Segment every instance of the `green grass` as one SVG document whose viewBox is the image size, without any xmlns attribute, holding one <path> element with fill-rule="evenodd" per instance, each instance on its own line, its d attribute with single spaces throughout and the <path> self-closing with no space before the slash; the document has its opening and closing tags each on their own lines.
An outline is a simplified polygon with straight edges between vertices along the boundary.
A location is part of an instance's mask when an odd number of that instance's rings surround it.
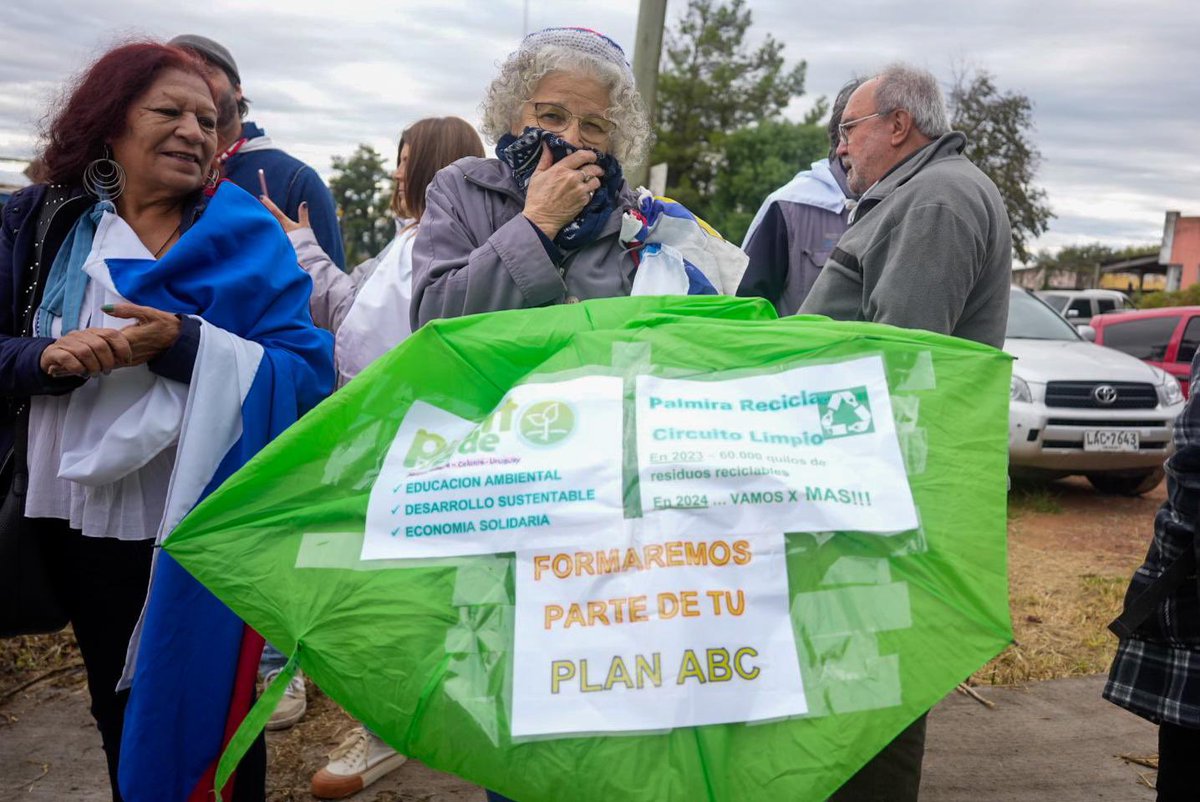
<svg viewBox="0 0 1200 802">
<path fill-rule="evenodd" d="M 1023 512 L 1032 512 L 1048 514 L 1059 514 L 1064 511 L 1058 500 L 1059 495 L 1048 487 L 1040 485 L 1015 484 L 1009 494 L 1008 516 L 1011 518 Z"/>
</svg>

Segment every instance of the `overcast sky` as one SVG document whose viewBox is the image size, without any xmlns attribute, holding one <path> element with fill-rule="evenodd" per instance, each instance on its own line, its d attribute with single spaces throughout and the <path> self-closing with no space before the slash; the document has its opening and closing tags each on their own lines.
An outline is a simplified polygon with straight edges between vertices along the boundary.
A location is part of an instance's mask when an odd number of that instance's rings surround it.
<svg viewBox="0 0 1200 802">
<path fill-rule="evenodd" d="M 1024 93 L 1034 101 L 1035 141 L 1044 159 L 1037 179 L 1057 217 L 1037 248 L 1098 240 L 1113 244 L 1159 242 L 1167 208 L 1200 215 L 1200 137 L 1195 129 L 1200 102 L 1200 4 L 1192 2 L 1089 0 L 992 0 L 988 3 L 924 4 L 861 0 L 803 5 L 793 0 L 750 0 L 756 39 L 769 32 L 785 43 L 788 60 L 809 62 L 807 92 L 787 112 L 797 119 L 819 94 L 832 95 L 848 77 L 896 59 L 924 65 L 948 85 L 957 64 L 990 69 L 1001 89 Z M 331 156 L 350 153 L 358 142 L 370 143 L 392 158 L 400 129 L 421 117 L 457 114 L 477 124 L 479 102 L 498 62 L 518 44 L 527 22 L 531 30 L 552 25 L 582 25 L 605 32 L 632 51 L 638 3 L 634 0 L 527 0 L 494 0 L 490 2 L 326 0 L 167 2 L 159 0 L 12 0 L 0 16 L 0 156 L 27 156 L 36 149 L 38 122 L 63 82 L 111 45 L 130 36 L 168 37 L 184 32 L 205 34 L 227 45 L 237 60 L 254 119 L 266 128 L 278 144 L 328 175 Z M 669 0 L 668 27 L 684 12 L 686 0 Z"/>
</svg>

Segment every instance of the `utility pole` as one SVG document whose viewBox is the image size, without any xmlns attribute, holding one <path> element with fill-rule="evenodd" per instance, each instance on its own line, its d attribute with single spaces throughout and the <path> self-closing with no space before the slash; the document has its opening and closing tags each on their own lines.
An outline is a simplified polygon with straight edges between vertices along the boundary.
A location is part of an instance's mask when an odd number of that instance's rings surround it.
<svg viewBox="0 0 1200 802">
<path fill-rule="evenodd" d="M 636 85 L 649 113 L 652 128 L 655 122 L 656 98 L 659 66 L 660 62 L 667 0 L 640 0 L 637 28 L 634 50 L 633 69 Z M 641 164 L 627 179 L 632 187 L 646 184 L 649 164 Z"/>
</svg>

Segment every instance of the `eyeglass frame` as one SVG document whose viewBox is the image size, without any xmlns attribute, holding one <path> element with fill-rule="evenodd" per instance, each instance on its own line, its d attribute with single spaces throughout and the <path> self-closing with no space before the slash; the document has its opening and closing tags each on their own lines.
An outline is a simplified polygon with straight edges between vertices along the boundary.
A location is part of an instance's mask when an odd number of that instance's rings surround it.
<svg viewBox="0 0 1200 802">
<path fill-rule="evenodd" d="M 570 127 L 572 120 L 578 120 L 580 136 L 586 141 L 596 144 L 595 139 L 587 137 L 584 132 L 584 123 L 588 121 L 599 121 L 605 124 L 596 126 L 607 141 L 618 129 L 617 124 L 611 120 L 597 115 L 576 115 L 568 109 L 559 104 L 547 101 L 536 101 L 531 98 L 525 101 L 533 106 L 535 120 L 539 119 L 538 106 L 551 107 L 562 111 L 566 116 L 565 124 L 558 131 L 548 128 L 544 129 L 553 133 L 562 133 Z"/>
<path fill-rule="evenodd" d="M 858 118 L 843 122 L 838 125 L 838 135 L 839 143 L 844 144 L 848 144 L 850 131 L 863 122 L 870 119 L 885 116 L 885 113 L 877 112 L 872 114 L 863 116 Z"/>
</svg>

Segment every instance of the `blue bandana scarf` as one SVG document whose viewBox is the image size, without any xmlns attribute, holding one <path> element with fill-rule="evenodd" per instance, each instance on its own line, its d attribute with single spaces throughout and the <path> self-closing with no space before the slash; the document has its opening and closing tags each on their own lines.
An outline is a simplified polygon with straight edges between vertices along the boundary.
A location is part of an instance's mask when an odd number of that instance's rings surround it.
<svg viewBox="0 0 1200 802">
<path fill-rule="evenodd" d="M 604 170 L 601 186 L 576 218 L 566 225 L 553 240 L 558 247 L 565 249 L 577 249 L 591 242 L 598 236 L 617 204 L 624 177 L 619 162 L 609 154 L 600 154 L 596 164 Z M 541 158 L 543 141 L 549 147 L 555 163 L 579 149 L 555 134 L 536 127 L 526 127 L 520 137 L 508 133 L 499 139 L 495 149 L 497 157 L 509 166 L 520 189 L 525 192 Z"/>
<path fill-rule="evenodd" d="M 61 332 L 62 336 L 78 328 L 82 306 L 88 281 L 88 277 L 83 268 L 92 248 L 98 225 L 105 211 L 116 211 L 110 201 L 102 200 L 94 205 L 77 221 L 60 247 L 51 267 L 44 290 L 43 298 L 35 319 L 35 336 L 50 337 L 53 318 L 62 318 Z"/>
</svg>

